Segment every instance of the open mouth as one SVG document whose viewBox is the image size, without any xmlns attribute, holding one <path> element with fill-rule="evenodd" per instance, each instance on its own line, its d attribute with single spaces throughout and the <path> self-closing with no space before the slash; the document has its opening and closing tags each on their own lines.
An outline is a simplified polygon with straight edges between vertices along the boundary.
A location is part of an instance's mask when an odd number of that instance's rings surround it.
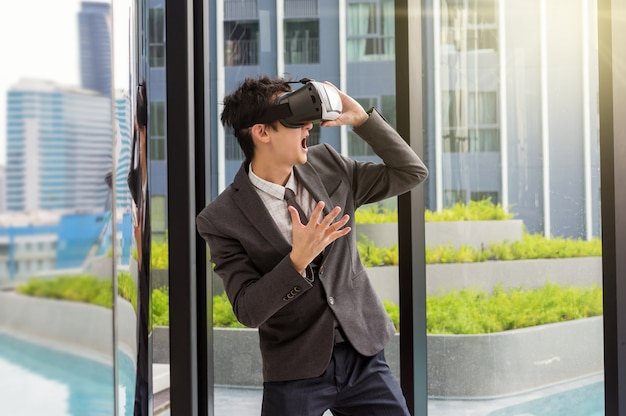
<svg viewBox="0 0 626 416">
<path fill-rule="evenodd" d="M 301 142 L 301 146 L 303 149 L 307 149 L 307 137 L 306 137 L 304 138 L 303 138 Z"/>
</svg>

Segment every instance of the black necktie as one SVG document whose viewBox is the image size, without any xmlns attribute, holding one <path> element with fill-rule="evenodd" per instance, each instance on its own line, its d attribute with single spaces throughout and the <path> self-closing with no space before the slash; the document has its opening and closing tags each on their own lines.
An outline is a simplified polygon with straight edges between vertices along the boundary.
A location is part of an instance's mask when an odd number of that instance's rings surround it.
<svg viewBox="0 0 626 416">
<path fill-rule="evenodd" d="M 300 205 L 296 202 L 295 197 L 294 191 L 288 188 L 285 188 L 285 193 L 284 198 L 289 206 L 293 206 L 297 210 L 299 214 L 300 220 L 305 226 L 308 222 L 306 215 Z M 312 262 L 313 265 L 321 265 L 323 257 L 321 252 Z"/>
<path fill-rule="evenodd" d="M 288 188 L 285 188 L 285 193 L 284 197 L 286 201 L 289 206 L 293 206 L 298 212 L 299 214 L 300 220 L 305 226 L 308 222 L 308 220 L 306 216 L 306 215 L 300 205 L 296 202 L 295 197 L 294 191 Z"/>
</svg>

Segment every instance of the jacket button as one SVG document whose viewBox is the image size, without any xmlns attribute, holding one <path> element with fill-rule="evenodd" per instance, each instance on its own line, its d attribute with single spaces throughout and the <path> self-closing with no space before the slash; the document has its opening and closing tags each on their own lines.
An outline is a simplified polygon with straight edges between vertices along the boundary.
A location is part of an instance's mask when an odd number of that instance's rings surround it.
<svg viewBox="0 0 626 416">
<path fill-rule="evenodd" d="M 328 301 L 330 305 L 334 305 L 335 301 L 334 297 L 330 296 L 328 299 Z"/>
<path fill-rule="evenodd" d="M 301 287 L 299 286 L 295 286 L 297 287 L 294 287 L 293 291 L 296 293 L 300 292 L 301 291 Z"/>
</svg>

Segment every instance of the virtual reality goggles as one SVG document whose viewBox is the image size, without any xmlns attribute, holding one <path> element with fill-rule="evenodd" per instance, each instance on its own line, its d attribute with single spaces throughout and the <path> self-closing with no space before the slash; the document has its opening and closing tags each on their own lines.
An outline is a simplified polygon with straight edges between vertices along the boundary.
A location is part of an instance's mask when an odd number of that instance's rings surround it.
<svg viewBox="0 0 626 416">
<path fill-rule="evenodd" d="M 334 87 L 318 82 L 306 79 L 300 81 L 305 85 L 296 90 L 285 93 L 279 96 L 274 105 L 267 110 L 254 124 L 261 123 L 270 123 L 278 120 L 284 126 L 290 128 L 299 128 L 303 125 L 310 122 L 314 123 L 326 120 L 334 120 L 339 117 L 342 111 L 342 104 L 340 95 Z"/>
</svg>

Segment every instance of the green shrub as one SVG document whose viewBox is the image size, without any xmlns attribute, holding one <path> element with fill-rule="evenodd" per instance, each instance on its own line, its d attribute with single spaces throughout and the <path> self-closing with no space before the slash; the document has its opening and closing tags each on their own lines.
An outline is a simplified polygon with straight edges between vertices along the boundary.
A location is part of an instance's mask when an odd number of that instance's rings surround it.
<svg viewBox="0 0 626 416">
<path fill-rule="evenodd" d="M 594 286 L 590 287 L 568 287 L 549 283 L 539 289 L 527 290 L 521 288 L 504 290 L 499 284 L 490 294 L 476 289 L 463 289 L 436 296 L 427 296 L 427 333 L 432 334 L 475 334 L 490 333 L 602 315 L 602 288 Z M 17 287 L 17 292 L 26 295 L 83 302 L 111 308 L 111 282 L 85 275 L 79 276 L 66 276 L 48 280 L 34 279 Z M 213 321 L 215 327 L 243 328 L 234 315 L 230 302 L 224 293 L 213 297 Z M 169 298 L 168 287 L 156 289 L 152 292 L 151 307 L 152 314 L 150 326 L 169 326 Z M 131 288 L 134 284 L 129 275 L 122 273 L 118 281 L 119 295 L 132 302 L 136 309 L 136 291 Z M 398 331 L 399 329 L 399 307 L 388 300 L 384 300 L 384 306 Z"/>
<path fill-rule="evenodd" d="M 378 267 L 388 265 L 399 265 L 399 251 L 397 243 L 390 247 L 383 247 L 377 246 L 370 240 L 366 236 L 362 235 L 360 240 L 357 243 L 357 248 L 362 261 L 365 267 Z"/>
<path fill-rule="evenodd" d="M 514 218 L 515 214 L 506 212 L 501 205 L 492 203 L 490 199 L 485 199 L 478 201 L 470 201 L 467 205 L 459 201 L 451 207 L 443 209 L 439 212 L 427 210 L 425 212 L 425 221 L 430 222 L 453 221 L 499 220 L 504 220 Z M 355 220 L 356 224 L 367 224 L 392 223 L 398 221 L 398 213 L 397 209 L 392 209 L 376 204 L 369 204 L 358 208 L 355 212 Z"/>
<path fill-rule="evenodd" d="M 428 210 L 425 211 L 425 221 L 429 222 L 452 221 L 467 221 L 490 220 L 504 220 L 513 218 L 516 215 L 512 213 L 507 213 L 501 205 L 492 203 L 490 199 L 485 199 L 478 201 L 470 201 L 468 205 L 460 202 L 455 203 L 452 207 L 443 209 L 439 212 L 435 212 Z"/>
<path fill-rule="evenodd" d="M 602 245 L 600 239 L 587 240 L 575 239 L 566 239 L 561 237 L 548 239 L 540 234 L 532 234 L 524 233 L 522 240 L 518 241 L 502 243 L 494 243 L 489 246 L 489 257 L 493 259 L 502 260 L 527 259 L 552 258 L 565 258 L 580 257 L 601 256 L 602 252 Z"/>
<path fill-rule="evenodd" d="M 52 279 L 32 279 L 25 283 L 19 285 L 16 289 L 18 293 L 31 296 L 88 303 L 105 307 L 112 308 L 112 285 L 110 280 L 106 279 L 98 279 L 89 275 L 74 275 L 72 276 L 63 276 Z"/>
<path fill-rule="evenodd" d="M 168 287 L 163 287 L 152 290 L 151 304 L 152 320 L 151 322 L 153 326 L 169 326 L 169 291 Z"/>
<path fill-rule="evenodd" d="M 129 272 L 122 272 L 118 274 L 118 295 L 132 304 L 134 310 L 137 311 L 137 287 L 131 276 Z"/>
<path fill-rule="evenodd" d="M 152 269 L 168 269 L 169 265 L 168 240 L 158 242 L 153 240 L 151 243 L 151 265 Z"/>
<path fill-rule="evenodd" d="M 243 328 L 244 326 L 237 319 L 234 313 L 231 305 L 226 294 L 225 293 L 218 295 L 213 296 L 213 324 L 215 327 L 234 328 Z"/>
<path fill-rule="evenodd" d="M 161 269 L 163 270 L 168 269 L 169 265 L 168 241 L 156 241 L 154 239 L 151 243 L 151 256 L 150 260 L 152 269 Z M 137 247 L 133 247 L 132 252 L 132 256 L 134 260 L 138 261 Z"/>
<path fill-rule="evenodd" d="M 535 290 L 524 291 L 522 288 L 506 290 L 499 285 L 489 294 L 481 290 L 469 289 L 455 291 L 439 296 L 428 296 L 427 301 L 427 332 L 431 334 L 480 334 L 497 332 L 602 315 L 602 288 L 593 286 L 588 288 L 559 286 L 555 284 L 549 283 Z"/>
<path fill-rule="evenodd" d="M 380 206 L 376 204 L 369 204 L 371 205 L 366 205 L 359 208 L 355 211 L 355 224 L 369 224 L 390 223 L 398 222 L 398 214 L 397 209 L 392 209 Z"/>
<path fill-rule="evenodd" d="M 397 333 L 400 329 L 399 325 L 400 315 L 400 313 L 399 306 L 387 299 L 383 300 L 383 305 L 386 311 L 390 317 L 393 323 Z"/>
</svg>

